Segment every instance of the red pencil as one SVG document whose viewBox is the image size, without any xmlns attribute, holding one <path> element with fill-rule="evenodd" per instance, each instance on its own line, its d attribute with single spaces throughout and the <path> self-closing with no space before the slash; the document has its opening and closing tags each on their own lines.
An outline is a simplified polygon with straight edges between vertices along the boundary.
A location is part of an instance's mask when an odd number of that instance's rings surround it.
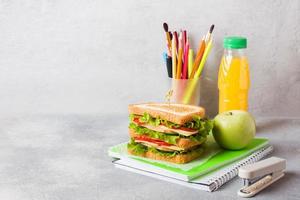
<svg viewBox="0 0 300 200">
<path fill-rule="evenodd" d="M 183 32 L 183 37 L 184 45 L 186 45 L 187 41 L 187 31 L 185 29 Z"/>
<path fill-rule="evenodd" d="M 188 77 L 188 59 L 189 45 L 189 41 L 187 38 L 186 44 L 184 50 L 184 63 L 182 75 L 182 79 L 187 79 Z"/>
</svg>

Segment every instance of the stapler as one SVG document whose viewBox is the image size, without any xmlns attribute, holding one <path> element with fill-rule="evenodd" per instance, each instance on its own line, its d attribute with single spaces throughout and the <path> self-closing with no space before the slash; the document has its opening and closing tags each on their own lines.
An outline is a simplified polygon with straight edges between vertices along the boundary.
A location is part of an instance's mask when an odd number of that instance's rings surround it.
<svg viewBox="0 0 300 200">
<path fill-rule="evenodd" d="M 238 195 L 242 197 L 251 197 L 255 195 L 262 190 L 284 176 L 284 172 L 283 171 L 286 167 L 286 160 L 281 158 L 275 157 L 270 157 L 270 158 L 239 168 L 238 176 L 244 179 L 244 187 L 242 188 L 238 191 Z"/>
</svg>

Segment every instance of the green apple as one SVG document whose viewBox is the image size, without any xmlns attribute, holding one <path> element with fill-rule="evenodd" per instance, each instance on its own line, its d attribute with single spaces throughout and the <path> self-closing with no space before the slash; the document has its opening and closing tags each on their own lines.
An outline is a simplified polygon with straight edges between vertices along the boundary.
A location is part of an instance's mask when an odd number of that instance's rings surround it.
<svg viewBox="0 0 300 200">
<path fill-rule="evenodd" d="M 234 110 L 225 112 L 219 114 L 215 117 L 214 122 L 213 134 L 216 141 L 220 146 L 226 149 L 234 150 L 238 150 L 243 148 L 247 146 L 255 136 L 256 129 L 255 122 L 252 116 L 248 112 L 240 110 Z"/>
</svg>

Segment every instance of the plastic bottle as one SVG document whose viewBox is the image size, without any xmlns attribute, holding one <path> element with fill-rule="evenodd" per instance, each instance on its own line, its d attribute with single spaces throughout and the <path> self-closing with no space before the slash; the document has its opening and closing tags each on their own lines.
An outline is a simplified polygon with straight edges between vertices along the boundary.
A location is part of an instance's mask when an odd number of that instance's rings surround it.
<svg viewBox="0 0 300 200">
<path fill-rule="evenodd" d="M 242 37 L 225 37 L 223 43 L 224 49 L 224 53 L 221 62 L 219 70 L 218 80 L 219 96 L 219 113 L 230 110 L 243 110 L 247 111 L 248 107 L 248 93 L 250 85 L 250 78 L 248 60 L 245 54 L 245 50 L 247 47 L 247 39 Z"/>
</svg>

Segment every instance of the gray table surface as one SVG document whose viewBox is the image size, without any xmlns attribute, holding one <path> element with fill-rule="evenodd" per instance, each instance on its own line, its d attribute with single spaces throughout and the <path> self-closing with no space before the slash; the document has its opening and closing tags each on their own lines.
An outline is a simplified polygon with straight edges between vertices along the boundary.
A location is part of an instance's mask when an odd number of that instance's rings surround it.
<svg viewBox="0 0 300 200">
<path fill-rule="evenodd" d="M 235 194 L 242 185 L 241 180 L 235 179 L 225 185 L 217 191 L 212 193 L 192 189 L 121 170 L 114 168 L 107 154 L 108 147 L 128 140 L 127 128 L 128 122 L 127 116 L 123 115 L 85 115 L 39 115 L 35 116 L 1 117 L 0 138 L 0 199 L 11 200 L 19 199 L 26 200 L 46 199 L 61 200 L 74 200 L 81 199 L 85 200 L 100 199 L 173 199 L 241 199 Z M 300 199 L 300 119 L 257 118 L 258 136 L 268 137 L 275 148 L 273 155 L 287 159 L 287 165 L 286 176 L 255 197 L 255 199 Z"/>
</svg>

